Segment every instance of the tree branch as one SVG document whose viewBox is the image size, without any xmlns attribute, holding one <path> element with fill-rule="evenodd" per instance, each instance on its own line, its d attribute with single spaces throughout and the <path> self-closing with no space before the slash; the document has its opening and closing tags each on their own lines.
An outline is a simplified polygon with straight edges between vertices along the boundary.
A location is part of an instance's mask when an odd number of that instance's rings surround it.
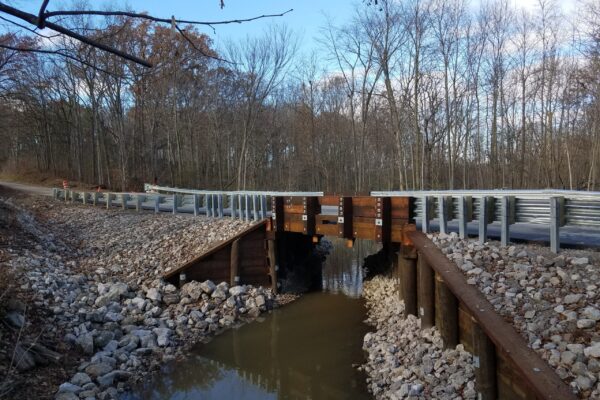
<svg viewBox="0 0 600 400">
<path fill-rule="evenodd" d="M 88 10 L 83 10 L 79 11 L 75 10 L 67 10 L 63 11 L 59 11 L 47 12 L 44 14 L 46 18 L 56 16 L 90 15 L 103 16 L 121 16 L 144 19 L 159 23 L 166 23 L 171 24 L 171 18 L 160 18 L 145 14 L 122 11 L 110 11 Z M 183 24 L 198 25 L 207 25 L 209 26 L 249 22 L 261 19 L 277 17 L 281 17 L 293 11 L 293 8 L 278 14 L 266 14 L 254 17 L 243 19 L 237 19 L 221 21 L 204 21 L 182 20 L 178 20 L 176 21 Z"/>
<path fill-rule="evenodd" d="M 38 13 L 38 18 L 37 25 L 39 29 L 43 29 L 45 26 L 45 13 L 49 0 L 44 0 L 42 4 Z"/>
<path fill-rule="evenodd" d="M 185 30 L 180 28 L 176 23 L 175 27 L 177 30 L 182 36 L 196 51 L 200 52 L 203 56 L 219 61 L 231 64 L 236 64 L 230 61 L 207 53 L 202 49 L 197 46 L 196 45 L 185 33 Z"/>
<path fill-rule="evenodd" d="M 89 38 L 56 24 L 46 21 L 44 25 L 48 28 L 89 45 L 100 49 L 135 63 L 151 68 L 153 66 L 149 62 L 142 59 L 106 45 L 95 40 Z M 37 26 L 38 21 L 38 17 L 32 14 L 27 13 L 9 6 L 3 3 L 0 3 L 0 11 L 16 17 L 29 23 Z"/>
<path fill-rule="evenodd" d="M 15 25 L 32 33 L 36 35 L 47 39 L 51 39 L 59 36 L 61 35 L 53 35 L 49 36 L 39 33 L 36 29 L 32 29 L 15 21 L 13 21 L 7 18 L 0 16 L 0 19 Z"/>
<path fill-rule="evenodd" d="M 92 64 L 86 61 L 67 53 L 65 53 L 59 50 L 50 50 L 30 48 L 16 47 L 8 45 L 0 44 L 0 48 L 2 48 L 19 52 L 29 52 L 47 54 L 54 55 L 58 55 L 78 62 L 89 67 L 117 78 L 126 79 L 125 77 Z"/>
</svg>

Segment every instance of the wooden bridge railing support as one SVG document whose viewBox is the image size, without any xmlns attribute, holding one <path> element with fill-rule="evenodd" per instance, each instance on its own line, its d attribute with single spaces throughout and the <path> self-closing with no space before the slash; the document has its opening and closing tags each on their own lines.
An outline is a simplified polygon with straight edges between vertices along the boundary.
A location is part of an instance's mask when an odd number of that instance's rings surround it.
<svg viewBox="0 0 600 400">
<path fill-rule="evenodd" d="M 413 232 L 409 235 L 418 253 L 418 291 L 417 295 L 423 329 L 429 327 L 433 321 L 440 331 L 446 348 L 456 346 L 460 341 L 473 355 L 476 378 L 476 387 L 478 398 L 483 400 L 498 399 L 517 399 L 572 400 L 576 398 L 569 388 L 546 362 L 540 356 L 527 346 L 525 341 L 510 324 L 505 321 L 477 288 L 467 283 L 465 277 L 455 264 L 446 257 L 423 233 Z M 433 272 L 435 273 L 435 304 L 432 308 L 432 294 L 431 283 Z"/>
</svg>

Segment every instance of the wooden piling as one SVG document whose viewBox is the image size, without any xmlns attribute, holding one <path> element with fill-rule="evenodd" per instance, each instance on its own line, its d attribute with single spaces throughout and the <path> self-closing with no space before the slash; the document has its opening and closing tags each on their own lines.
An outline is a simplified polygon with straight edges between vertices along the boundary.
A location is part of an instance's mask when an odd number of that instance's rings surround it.
<svg viewBox="0 0 600 400">
<path fill-rule="evenodd" d="M 239 245 L 239 239 L 237 239 L 232 242 L 231 246 L 230 261 L 230 286 L 235 286 L 239 284 L 240 277 L 239 276 L 239 266 L 240 262 Z"/>
<path fill-rule="evenodd" d="M 435 324 L 435 282 L 433 269 L 428 264 L 424 258 L 419 254 L 417 261 L 418 296 L 419 316 L 421 320 L 421 328 L 423 329 L 433 327 Z"/>
<path fill-rule="evenodd" d="M 408 258 L 407 255 L 406 246 L 399 252 L 398 259 L 398 264 L 400 276 L 401 293 L 405 308 L 405 316 L 412 315 L 417 316 L 417 282 L 416 259 Z"/>
<path fill-rule="evenodd" d="M 269 262 L 269 272 L 271 280 L 271 288 L 273 293 L 276 294 L 278 291 L 277 278 L 278 272 L 278 268 L 276 254 L 276 244 L 275 240 L 267 240 L 267 246 Z"/>
<path fill-rule="evenodd" d="M 471 317 L 472 323 L 472 337 L 476 384 L 477 398 L 483 400 L 495 400 L 497 397 L 497 389 L 496 354 L 496 350 L 493 343 L 474 318 Z"/>
<path fill-rule="evenodd" d="M 277 281 L 277 272 L 278 268 L 276 258 L 276 244 L 275 240 L 267 240 L 267 245 L 269 264 L 269 272 L 271 280 L 271 288 L 273 293 L 275 294 L 278 292 Z"/>
<path fill-rule="evenodd" d="M 444 282 L 440 275 L 436 273 L 435 276 L 435 298 L 436 302 L 435 307 L 436 311 L 436 325 L 439 328 L 443 341 L 444 348 L 455 348 L 458 343 L 459 338 L 458 321 L 458 303 L 455 296 Z"/>
</svg>

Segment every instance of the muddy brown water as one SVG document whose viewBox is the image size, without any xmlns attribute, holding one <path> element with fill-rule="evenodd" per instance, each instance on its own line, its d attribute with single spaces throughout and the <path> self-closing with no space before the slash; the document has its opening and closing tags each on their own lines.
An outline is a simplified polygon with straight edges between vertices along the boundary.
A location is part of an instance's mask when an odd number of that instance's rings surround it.
<svg viewBox="0 0 600 400">
<path fill-rule="evenodd" d="M 214 338 L 209 343 L 196 345 L 189 358 L 183 361 L 171 363 L 122 398 L 129 400 L 150 399 L 190 400 L 196 399 L 371 399 L 366 386 L 366 376 L 356 369 L 356 365 L 364 363 L 363 338 L 370 328 L 362 322 L 366 317 L 364 302 L 360 296 L 362 285 L 362 260 L 379 249 L 371 242 L 357 242 L 353 249 L 347 249 L 342 241 L 335 241 L 323 266 L 322 291 L 309 293 L 292 303 L 274 311 L 249 324 L 229 330 Z"/>
</svg>

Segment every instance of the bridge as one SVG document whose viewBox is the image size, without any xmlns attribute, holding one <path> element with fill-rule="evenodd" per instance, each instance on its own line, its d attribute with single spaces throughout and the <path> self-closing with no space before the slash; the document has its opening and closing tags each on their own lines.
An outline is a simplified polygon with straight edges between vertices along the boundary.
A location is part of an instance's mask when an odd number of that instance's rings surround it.
<svg viewBox="0 0 600 400">
<path fill-rule="evenodd" d="M 72 202 L 130 209 L 236 218 L 258 221 L 240 234 L 217 245 L 199 257 L 165 275 L 167 281 L 180 285 L 189 280 L 212 280 L 269 286 L 276 292 L 280 265 L 286 264 L 286 244 L 292 242 L 297 251 L 306 251 L 324 235 L 345 238 L 350 247 L 356 239 L 366 239 L 383 243 L 383 248 L 393 259 L 392 275 L 397 279 L 398 292 L 405 305 L 405 313 L 420 317 L 422 329 L 434 326 L 440 331 L 445 347 L 451 348 L 460 343 L 474 355 L 478 398 L 485 399 L 575 399 L 573 393 L 552 368 L 533 351 L 511 325 L 506 322 L 478 289 L 467 283 L 463 273 L 422 233 L 430 231 L 434 215 L 440 232 L 449 233 L 453 219 L 461 238 L 471 234 L 469 224 L 476 223 L 476 235 L 481 243 L 488 239 L 490 225 L 499 225 L 501 243 L 507 245 L 517 229 L 533 225 L 546 230 L 552 251 L 559 252 L 562 231 L 570 228 L 598 238 L 600 223 L 600 193 L 556 191 L 378 192 L 366 196 L 326 195 L 319 192 L 222 192 L 184 190 L 147 185 L 146 189 L 157 193 L 107 193 L 54 190 L 55 198 Z M 593 239 L 591 244 L 600 245 L 600 240 Z"/>
</svg>

